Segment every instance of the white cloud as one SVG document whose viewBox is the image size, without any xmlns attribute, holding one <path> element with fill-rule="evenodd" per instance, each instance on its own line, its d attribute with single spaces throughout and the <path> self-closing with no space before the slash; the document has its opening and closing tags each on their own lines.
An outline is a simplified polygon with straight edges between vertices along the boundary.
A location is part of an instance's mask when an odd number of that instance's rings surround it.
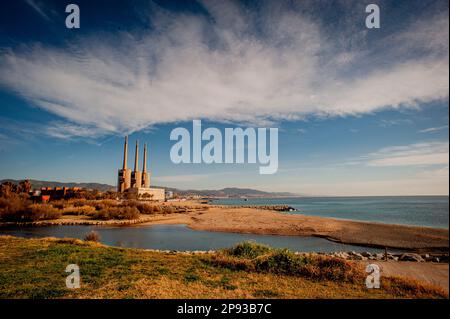
<svg viewBox="0 0 450 319">
<path fill-rule="evenodd" d="M 411 119 L 382 119 L 379 125 L 383 127 L 387 127 L 397 125 L 406 125 L 406 124 L 410 125 L 414 123 Z"/>
<path fill-rule="evenodd" d="M 446 129 L 448 129 L 448 125 L 443 125 L 445 126 L 433 127 L 425 129 L 418 131 L 421 133 L 430 133 Z"/>
<path fill-rule="evenodd" d="M 83 126 L 62 122 L 55 122 L 51 123 L 44 128 L 42 128 L 45 134 L 49 136 L 58 138 L 63 139 L 71 139 L 74 137 L 90 138 L 103 135 L 103 131 L 98 129 L 95 127 L 91 127 Z"/>
<path fill-rule="evenodd" d="M 428 165 L 448 165 L 449 161 L 449 146 L 448 142 L 429 142 L 427 143 L 419 143 L 402 146 L 393 146 L 384 148 L 367 156 L 369 166 L 405 166 Z"/>
<path fill-rule="evenodd" d="M 45 19 L 45 20 L 50 21 L 51 19 L 45 12 L 43 8 L 43 6 L 40 2 L 33 0 L 26 0 L 26 3 L 32 7 L 39 15 Z"/>
<path fill-rule="evenodd" d="M 265 9 L 257 16 L 229 3 L 207 1 L 205 5 L 212 19 L 182 14 L 161 14 L 151 17 L 155 30 L 136 34 L 126 33 L 97 36 L 82 39 L 67 48 L 56 48 L 37 45 L 21 50 L 7 50 L 0 54 L 0 83 L 21 95 L 32 103 L 68 121 L 63 133 L 55 129 L 49 131 L 55 136 L 67 137 L 69 133 L 83 137 L 87 133 L 77 128 L 86 127 L 89 134 L 99 135 L 137 131 L 158 123 L 169 123 L 200 118 L 222 121 L 257 122 L 298 119 L 308 115 L 333 116 L 362 114 L 386 108 L 415 107 L 419 104 L 448 98 L 448 46 L 443 45 L 448 39 L 448 30 L 442 30 L 442 25 L 449 21 L 441 18 L 411 25 L 406 31 L 387 39 L 382 52 L 387 63 L 380 64 L 371 55 L 370 48 L 362 48 L 360 52 L 342 45 L 342 39 L 334 43 L 316 18 L 292 11 Z M 421 56 L 397 59 L 394 48 L 398 47 L 398 38 L 402 38 L 401 46 L 422 51 Z M 363 66 L 366 72 L 353 72 Z M 416 33 L 421 35 L 419 39 L 409 36 Z M 342 38 L 353 36 L 344 31 Z"/>
</svg>

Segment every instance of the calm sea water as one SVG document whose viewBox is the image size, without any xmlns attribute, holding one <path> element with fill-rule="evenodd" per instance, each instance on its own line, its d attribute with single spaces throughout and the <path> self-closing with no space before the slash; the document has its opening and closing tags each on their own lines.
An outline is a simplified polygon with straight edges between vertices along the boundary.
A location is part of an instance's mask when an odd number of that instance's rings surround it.
<svg viewBox="0 0 450 319">
<path fill-rule="evenodd" d="M 307 197 L 285 198 L 267 198 L 249 199 L 246 201 L 243 199 L 222 199 L 214 200 L 213 203 L 224 205 L 274 205 L 283 204 L 291 206 L 299 210 L 293 214 L 300 214 L 354 220 L 382 222 L 382 223 L 427 226 L 448 229 L 449 223 L 449 196 L 412 196 L 410 197 Z"/>
<path fill-rule="evenodd" d="M 69 238 L 76 238 L 83 239 L 87 233 L 93 230 L 99 233 L 102 243 L 113 246 L 154 249 L 187 251 L 202 250 L 213 250 L 230 247 L 244 241 L 252 241 L 279 248 L 287 248 L 294 251 L 309 252 L 358 251 L 383 252 L 380 249 L 349 245 L 332 242 L 321 238 L 309 237 L 261 235 L 214 232 L 192 230 L 183 225 L 157 225 L 153 226 L 123 227 L 88 226 L 60 226 L 38 227 L 28 227 L 9 229 L 0 228 L 0 235 L 9 235 L 30 238 L 48 237 Z"/>
</svg>

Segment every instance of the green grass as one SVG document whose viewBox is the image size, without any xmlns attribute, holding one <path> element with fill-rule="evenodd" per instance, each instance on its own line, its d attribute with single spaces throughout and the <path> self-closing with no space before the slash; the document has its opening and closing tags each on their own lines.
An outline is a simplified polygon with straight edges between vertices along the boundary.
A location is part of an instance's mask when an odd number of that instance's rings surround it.
<svg viewBox="0 0 450 319">
<path fill-rule="evenodd" d="M 95 243 L 72 239 L 24 239 L 7 236 L 0 236 L 0 298 L 215 298 L 444 298 L 448 297 L 442 289 L 421 284 L 409 279 L 382 277 L 382 289 L 367 289 L 364 284 L 365 272 L 356 264 L 334 258 L 316 256 L 298 256 L 286 250 L 279 250 L 253 243 L 244 243 L 214 254 L 200 255 L 176 254 L 110 247 Z M 68 289 L 65 285 L 66 276 L 65 269 L 68 264 L 76 264 L 80 266 L 81 282 L 81 289 Z"/>
</svg>

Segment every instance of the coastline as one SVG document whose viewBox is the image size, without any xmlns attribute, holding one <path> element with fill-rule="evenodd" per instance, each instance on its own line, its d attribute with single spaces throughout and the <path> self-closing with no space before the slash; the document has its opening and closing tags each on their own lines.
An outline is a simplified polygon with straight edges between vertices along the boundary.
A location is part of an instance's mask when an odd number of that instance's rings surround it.
<svg viewBox="0 0 450 319">
<path fill-rule="evenodd" d="M 448 253 L 449 249 L 448 229 L 388 224 L 373 222 L 368 222 L 345 220 L 330 218 L 301 215 L 286 214 L 275 211 L 252 208 L 231 208 L 224 206 L 210 206 L 209 210 L 182 214 L 164 216 L 135 226 L 165 224 L 186 224 L 190 229 L 210 231 L 269 235 L 304 236 L 320 237 L 335 242 L 369 247 L 403 249 L 420 252 L 429 252 Z"/>
<path fill-rule="evenodd" d="M 103 221 L 90 219 L 85 216 L 66 216 L 57 220 L 51 220 L 28 223 L 0 223 L 0 227 L 9 227 L 76 225 L 89 225 L 134 227 L 169 224 L 184 224 L 192 230 L 198 230 L 218 232 L 257 234 L 265 235 L 308 236 L 323 238 L 338 243 L 379 248 L 401 249 L 423 253 L 449 253 L 449 244 L 448 229 L 367 222 L 302 215 L 288 214 L 273 210 L 253 207 L 232 207 L 203 204 L 192 201 L 190 202 L 177 202 L 165 203 L 164 205 L 184 206 L 187 211 L 180 213 L 145 215 L 141 215 L 139 219 L 127 220 L 111 220 Z"/>
</svg>

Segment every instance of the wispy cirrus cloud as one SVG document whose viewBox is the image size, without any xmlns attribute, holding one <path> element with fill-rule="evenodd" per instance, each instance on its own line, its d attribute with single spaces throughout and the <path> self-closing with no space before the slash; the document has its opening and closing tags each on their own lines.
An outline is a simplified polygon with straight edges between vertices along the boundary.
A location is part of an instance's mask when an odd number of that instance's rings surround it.
<svg viewBox="0 0 450 319">
<path fill-rule="evenodd" d="M 426 143 L 418 143 L 407 145 L 386 147 L 379 150 L 366 156 L 367 165 L 380 167 L 385 166 L 406 166 L 429 165 L 448 165 L 449 161 L 449 146 L 448 142 L 428 142 Z"/>
<path fill-rule="evenodd" d="M 46 10 L 43 4 L 40 2 L 36 0 L 25 0 L 27 4 L 31 7 L 43 18 L 48 21 L 51 21 L 51 19 L 49 15 L 45 12 Z"/>
<path fill-rule="evenodd" d="M 385 127 L 393 126 L 398 125 L 410 125 L 414 123 L 411 119 L 382 119 L 379 124 L 380 126 Z"/>
<path fill-rule="evenodd" d="M 418 131 L 421 133 L 430 133 L 440 131 L 446 129 L 448 129 L 449 126 L 447 125 L 442 125 L 444 126 L 434 127 L 433 127 L 425 129 Z"/>
<path fill-rule="evenodd" d="M 56 122 L 49 123 L 46 127 L 42 127 L 40 131 L 44 133 L 49 136 L 61 139 L 69 140 L 75 137 L 87 138 L 92 139 L 90 138 L 102 136 L 106 133 L 105 132 L 95 127 L 91 127 L 83 126 L 78 125 L 69 123 L 56 121 Z"/>
<path fill-rule="evenodd" d="M 73 127 L 85 127 L 93 136 L 138 131 L 157 123 L 170 123 L 201 118 L 219 121 L 255 122 L 299 119 L 306 116 L 343 116 L 371 113 L 382 109 L 416 107 L 420 104 L 448 98 L 448 14 L 439 14 L 424 18 L 424 23 L 414 23 L 383 38 L 378 45 L 366 45 L 367 30 L 356 32 L 351 28 L 345 28 L 332 35 L 321 17 L 301 9 L 288 10 L 282 5 L 271 3 L 259 6 L 257 11 L 246 10 L 244 6 L 234 2 L 204 1 L 207 16 L 179 13 L 169 13 L 159 8 L 151 14 L 152 28 L 134 33 L 92 35 L 64 48 L 36 45 L 21 49 L 10 48 L 0 55 L 0 84 L 15 92 L 33 104 L 66 120 L 69 124 L 62 126 L 64 133 L 57 129 L 49 130 L 54 136 L 64 138 L 71 134 L 82 137 L 86 135 L 85 131 Z M 416 56 L 398 54 L 406 48 L 412 52 L 421 52 Z M 380 65 L 378 55 L 383 54 L 384 63 Z"/>
</svg>

